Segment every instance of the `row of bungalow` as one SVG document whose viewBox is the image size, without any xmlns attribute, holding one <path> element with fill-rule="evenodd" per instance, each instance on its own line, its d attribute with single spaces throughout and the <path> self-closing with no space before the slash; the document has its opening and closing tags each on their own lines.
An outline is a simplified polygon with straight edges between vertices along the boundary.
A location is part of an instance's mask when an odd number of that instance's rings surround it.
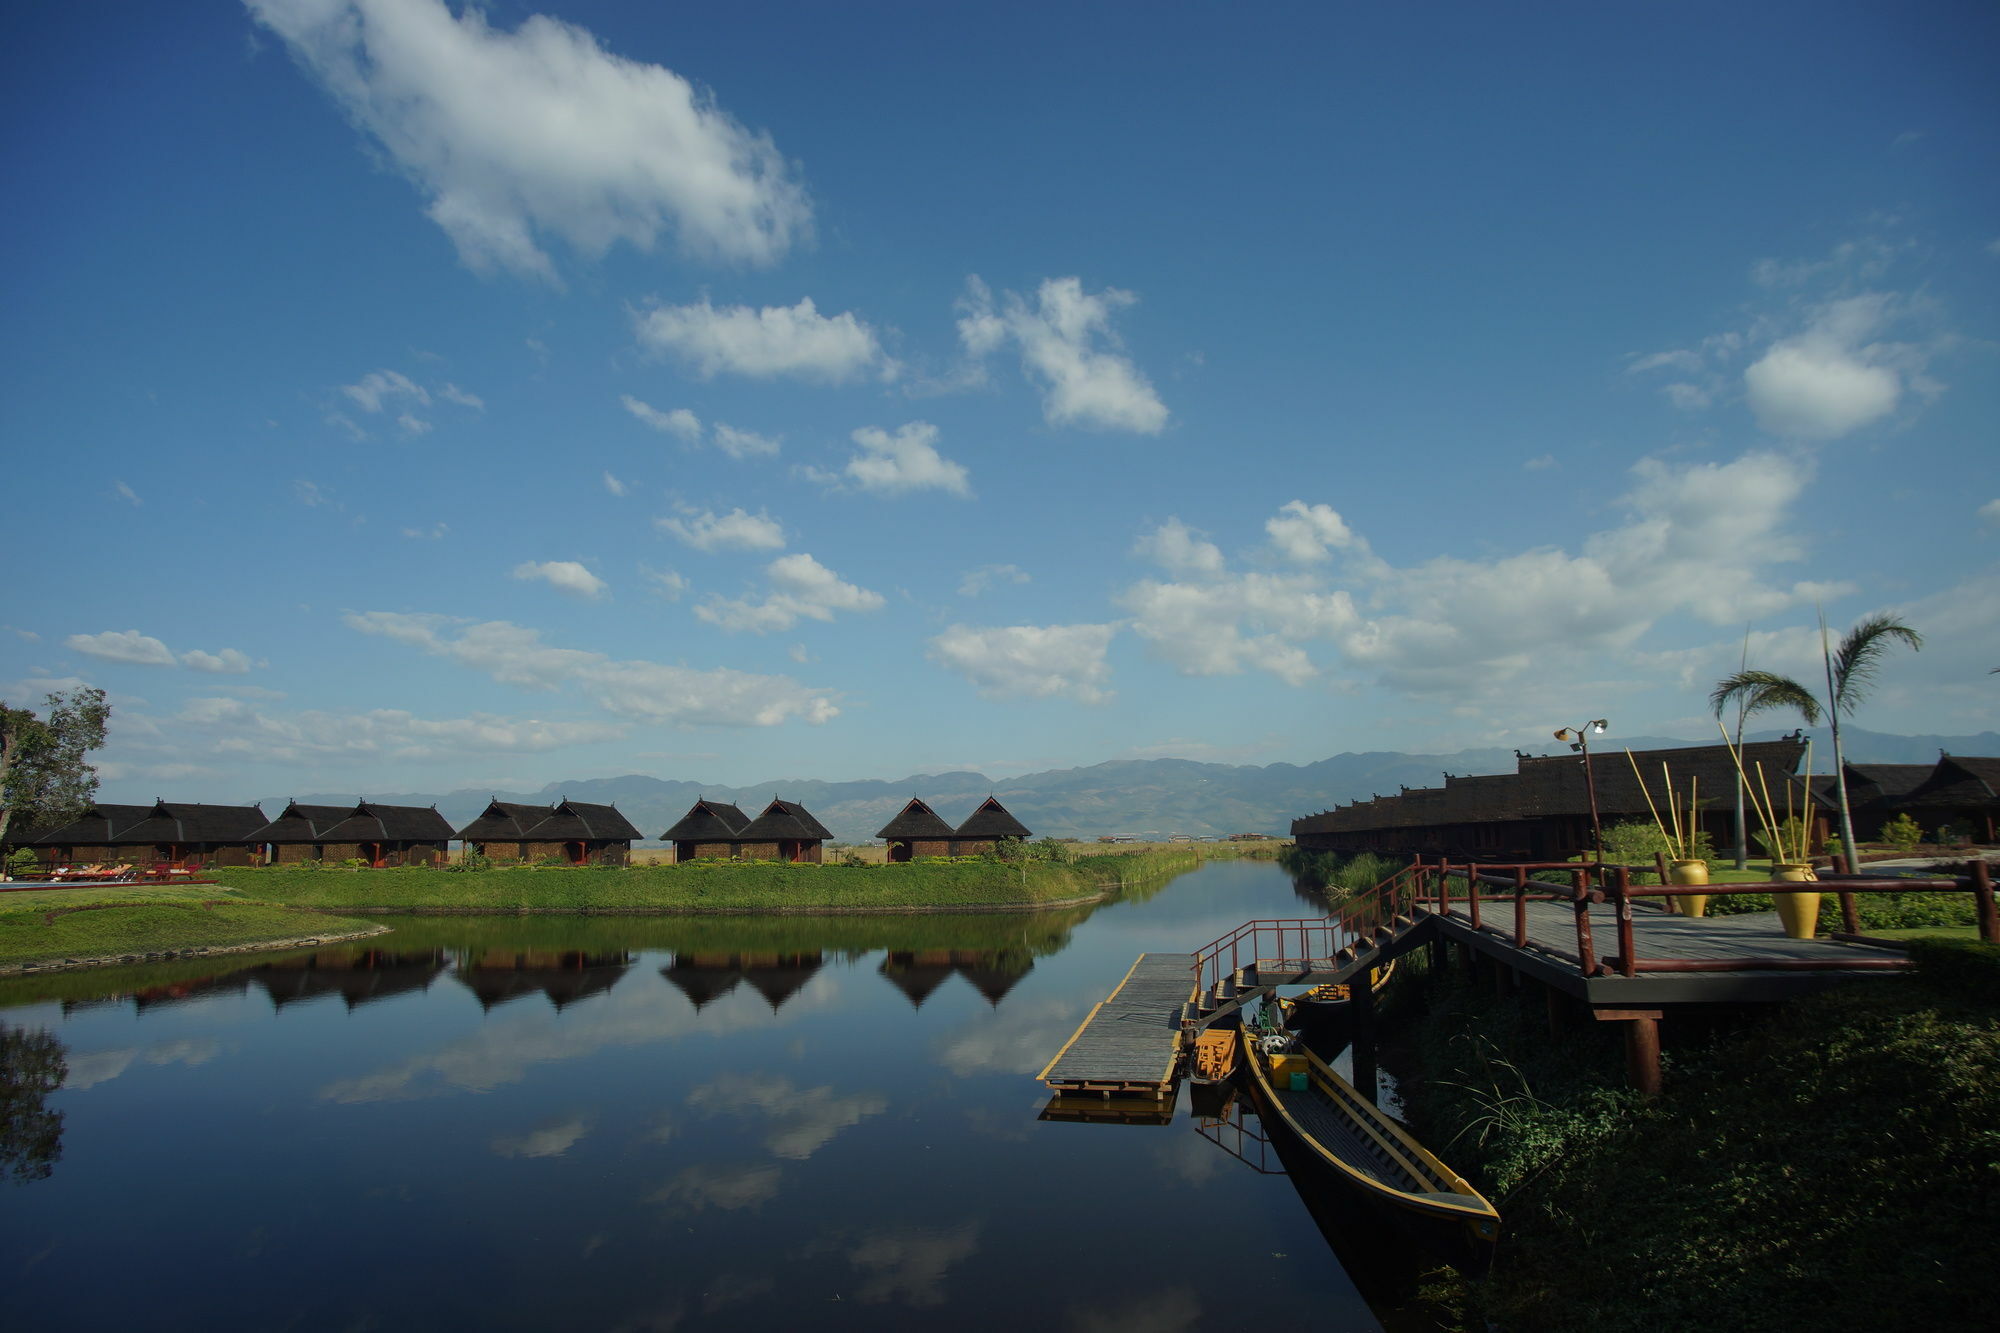
<svg viewBox="0 0 2000 1333">
<path fill-rule="evenodd" d="M 1518 753 L 1516 773 L 1478 776 L 1446 776 L 1442 788 L 1412 788 L 1296 819 L 1291 830 L 1301 849 L 1398 855 L 1421 853 L 1492 862 L 1565 860 L 1592 847 L 1592 795 L 1601 825 L 1652 820 L 1655 808 L 1664 816 L 1667 785 L 1685 802 L 1692 785 L 1699 802 L 1694 821 L 1718 850 L 1734 846 L 1734 797 L 1738 767 L 1727 746 L 1716 745 L 1633 752 L 1597 752 L 1589 769 L 1578 755 L 1532 756 Z M 1993 842 L 2000 809 L 2000 760 L 1943 755 L 1934 765 L 1845 765 L 1857 839 L 1875 841 L 1887 821 L 1907 812 L 1929 832 L 1945 824 L 1976 841 Z M 1741 762 L 1754 783 L 1760 771 L 1780 812 L 1807 810 L 1806 789 L 1811 791 L 1816 846 L 1834 832 L 1836 802 L 1832 774 L 1802 778 L 1796 773 L 1807 743 L 1797 735 L 1740 747 Z"/>
<path fill-rule="evenodd" d="M 156 802 L 152 806 L 97 803 L 67 825 L 43 833 L 19 832 L 9 843 L 31 850 L 44 866 L 103 863 L 224 867 L 358 861 L 373 867 L 433 865 L 447 861 L 452 840 L 462 842 L 466 852 L 499 861 L 558 862 L 575 865 L 625 865 L 642 832 L 614 807 L 565 799 L 550 807 L 493 801 L 472 821 L 456 831 L 436 809 L 361 801 L 351 806 L 291 803 L 273 820 L 258 807 Z M 680 861 L 706 858 L 821 863 L 831 832 L 800 804 L 775 799 L 755 818 L 724 801 L 701 799 L 663 837 Z M 955 830 L 919 799 L 913 799 L 878 836 L 888 839 L 890 861 L 993 851 L 1001 842 L 1030 837 L 1025 827 L 990 796 Z"/>
</svg>

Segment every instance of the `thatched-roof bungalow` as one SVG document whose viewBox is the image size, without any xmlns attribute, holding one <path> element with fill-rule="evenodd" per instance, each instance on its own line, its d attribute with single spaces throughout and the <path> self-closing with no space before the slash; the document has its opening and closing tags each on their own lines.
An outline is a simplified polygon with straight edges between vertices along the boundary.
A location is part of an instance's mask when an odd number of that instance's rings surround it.
<svg viewBox="0 0 2000 1333">
<path fill-rule="evenodd" d="M 734 856 L 738 835 L 752 821 L 736 805 L 703 797 L 696 801 L 684 817 L 661 835 L 661 840 L 672 844 L 675 850 L 675 862 L 682 862 L 703 858 L 730 858 Z"/>
<path fill-rule="evenodd" d="M 829 830 L 801 805 L 774 798 L 763 812 L 743 827 L 737 838 L 735 855 L 739 859 L 819 863 L 823 862 L 823 843 L 832 836 Z"/>
<path fill-rule="evenodd" d="M 94 805 L 77 821 L 43 835 L 34 845 L 37 854 L 51 866 L 79 862 L 123 862 L 139 865 L 250 865 L 255 860 L 253 835 L 267 820 L 258 806 L 228 806 L 156 801 L 152 806 Z"/>
<path fill-rule="evenodd" d="M 874 835 L 887 841 L 887 861 L 892 864 L 905 863 L 920 857 L 938 857 L 951 855 L 954 830 L 923 800 L 913 797 L 900 812 Z"/>
<path fill-rule="evenodd" d="M 1931 774 L 1905 794 L 1888 802 L 1896 811 L 1906 813 L 1929 833 L 1945 825 L 1977 842 L 1993 843 L 1996 835 L 1996 818 L 2000 818 L 2000 758 L 1941 755 Z"/>
<path fill-rule="evenodd" d="M 363 800 L 351 806 L 303 805 L 293 800 L 279 816 L 251 832 L 250 841 L 261 848 L 266 863 L 282 865 L 319 861 L 360 861 L 375 868 L 442 863 L 447 858 L 453 829 L 434 807 L 393 806 Z"/>
<path fill-rule="evenodd" d="M 253 846 L 259 848 L 264 863 L 278 866 L 325 860 L 325 833 L 354 813 L 352 806 L 304 805 L 293 799 L 278 816 L 249 834 Z"/>
<path fill-rule="evenodd" d="M 465 843 L 467 852 L 493 859 L 532 862 L 558 861 L 572 865 L 628 865 L 632 841 L 644 835 L 613 806 L 564 799 L 554 806 L 535 806 L 491 800 L 481 814 L 453 835 Z"/>
<path fill-rule="evenodd" d="M 1405 789 L 1398 795 L 1358 802 L 1293 821 L 1292 833 L 1301 849 L 1403 855 L 1414 853 L 1493 861 L 1563 860 L 1591 846 L 1590 791 L 1581 757 L 1573 753 L 1550 756 L 1518 755 L 1515 774 L 1447 777 L 1443 788 Z M 1594 786 L 1601 824 L 1651 819 L 1645 792 L 1634 774 L 1634 760 L 1656 805 L 1663 809 L 1667 773 L 1683 801 L 1693 781 L 1700 801 L 1699 822 L 1718 849 L 1732 845 L 1736 768 L 1727 748 L 1720 744 L 1638 752 L 1629 760 L 1620 750 L 1593 751 Z M 1806 743 L 1796 736 L 1775 741 L 1750 743 L 1741 748 L 1743 764 L 1755 783 L 1759 766 L 1774 791 L 1795 773 Z"/>
<path fill-rule="evenodd" d="M 995 851 L 1002 842 L 1024 841 L 1031 837 L 1030 830 L 1006 810 L 996 797 L 989 795 L 959 826 L 953 833 L 952 851 L 954 855 L 973 855 Z"/>
</svg>

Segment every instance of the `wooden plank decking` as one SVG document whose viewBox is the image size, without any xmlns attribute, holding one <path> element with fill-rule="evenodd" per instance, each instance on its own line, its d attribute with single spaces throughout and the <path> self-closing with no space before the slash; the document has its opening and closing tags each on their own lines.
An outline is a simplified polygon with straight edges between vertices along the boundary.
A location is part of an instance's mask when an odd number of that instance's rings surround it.
<svg viewBox="0 0 2000 1333">
<path fill-rule="evenodd" d="M 1167 1096 L 1172 1092 L 1174 1072 L 1183 1039 L 1182 1020 L 1184 1009 L 1196 995 L 1193 954 L 1143 953 L 1108 999 L 1095 1007 L 1039 1077 L 1059 1094 Z"/>
</svg>

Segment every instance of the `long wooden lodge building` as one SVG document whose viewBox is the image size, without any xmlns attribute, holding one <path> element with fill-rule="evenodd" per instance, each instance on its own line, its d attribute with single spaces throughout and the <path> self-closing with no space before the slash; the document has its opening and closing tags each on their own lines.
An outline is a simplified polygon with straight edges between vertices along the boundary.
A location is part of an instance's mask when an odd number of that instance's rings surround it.
<svg viewBox="0 0 2000 1333">
<path fill-rule="evenodd" d="M 1518 753 L 1516 773 L 1480 776 L 1447 776 L 1443 788 L 1412 788 L 1294 820 L 1291 831 L 1301 849 L 1403 855 L 1417 853 L 1491 862 L 1565 860 L 1592 847 L 1591 796 L 1581 755 L 1532 756 Z M 1718 850 L 1733 846 L 1736 769 L 1727 747 L 1720 744 L 1628 753 L 1615 747 L 1591 752 L 1598 817 L 1604 827 L 1635 820 L 1651 822 L 1646 790 L 1664 818 L 1668 779 L 1683 802 L 1693 781 L 1700 806 L 1697 819 Z M 1791 787 L 1807 743 L 1796 735 L 1774 741 L 1746 743 L 1739 753 L 1753 783 L 1760 771 L 1783 807 L 1781 789 Z M 1645 782 L 1645 791 L 1634 773 L 1634 761 Z"/>
<path fill-rule="evenodd" d="M 557 861 L 573 865 L 629 865 L 631 844 L 644 836 L 615 806 L 574 801 L 565 798 L 553 806 L 535 806 L 491 800 L 479 816 L 452 835 L 464 843 L 466 852 L 495 860 L 533 862 Z"/>
</svg>

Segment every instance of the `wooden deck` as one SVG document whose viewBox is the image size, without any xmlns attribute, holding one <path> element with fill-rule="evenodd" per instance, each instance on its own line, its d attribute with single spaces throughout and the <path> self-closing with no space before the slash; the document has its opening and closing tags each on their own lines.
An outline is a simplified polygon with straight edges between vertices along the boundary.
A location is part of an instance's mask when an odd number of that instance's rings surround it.
<svg viewBox="0 0 2000 1333">
<path fill-rule="evenodd" d="M 1063 1095 L 1167 1097 L 1172 1094 L 1183 1039 L 1183 1017 L 1196 992 L 1193 954 L 1143 953 L 1110 996 L 1094 1008 L 1038 1078 L 1056 1092 Z"/>
</svg>

